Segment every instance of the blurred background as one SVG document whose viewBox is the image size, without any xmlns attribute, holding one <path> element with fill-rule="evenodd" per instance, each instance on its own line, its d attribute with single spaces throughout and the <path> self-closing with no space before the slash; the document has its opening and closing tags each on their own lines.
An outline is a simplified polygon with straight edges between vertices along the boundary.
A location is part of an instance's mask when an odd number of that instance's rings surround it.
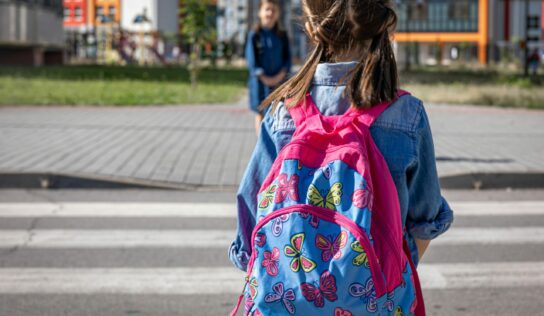
<svg viewBox="0 0 544 316">
<path fill-rule="evenodd" d="M 230 264 L 226 252 L 236 232 L 236 191 L 255 144 L 254 118 L 248 109 L 247 86 L 248 74 L 243 55 L 247 34 L 257 20 L 259 0 L 0 0 L 0 315 L 225 315 L 230 311 L 242 289 L 244 275 Z M 424 101 L 433 131 L 438 172 L 444 194 L 457 216 L 452 229 L 432 243 L 419 268 L 429 315 L 542 315 L 544 288 L 544 79 L 542 72 L 544 0 L 407 0 L 394 2 L 399 19 L 393 42 L 402 86 Z M 300 0 L 281 1 L 281 21 L 288 33 L 296 71 L 311 48 L 302 29 Z"/>
<path fill-rule="evenodd" d="M 0 68 L 0 104 L 172 104 L 234 101 L 242 92 L 246 79 L 245 72 L 235 71 L 243 68 L 243 49 L 248 32 L 257 20 L 258 0 L 248 1 L 193 1 L 49 0 L 45 1 L 3 0 L 0 4 L 0 65 L 9 66 Z M 401 76 L 404 86 L 428 101 L 436 102 L 509 106 L 538 107 L 542 104 L 541 77 L 531 67 L 531 60 L 538 70 L 543 51 L 541 39 L 543 29 L 542 0 L 464 0 L 452 1 L 396 0 L 395 4 L 399 20 L 394 40 L 398 62 L 405 74 Z M 300 64 L 310 48 L 302 27 L 300 1 L 283 0 L 281 8 L 281 22 L 289 33 L 294 64 Z M 213 91 L 205 96 L 188 95 L 190 90 L 183 89 L 185 66 L 197 63 L 204 71 L 203 83 L 207 84 L 207 70 L 214 68 L 214 74 L 223 74 L 230 89 L 221 84 L 221 98 Z M 141 88 L 136 82 L 131 86 L 121 83 L 122 79 L 178 82 L 182 85 L 157 87 L 150 83 L 143 87 L 144 91 L 161 89 L 164 93 L 140 92 L 137 97 L 130 98 Z M 92 78 L 114 83 L 112 87 L 100 88 Z M 45 79 L 65 80 L 62 86 L 51 87 Z M 133 71 L 136 66 L 147 66 L 147 71 Z M 32 95 L 20 92 L 30 87 L 35 91 Z M 95 96 L 81 95 L 83 89 Z M 85 89 L 79 84 L 85 79 Z M 124 96 L 119 96 L 119 91 L 125 91 Z M 12 68 L 21 65 L 27 68 Z"/>
</svg>

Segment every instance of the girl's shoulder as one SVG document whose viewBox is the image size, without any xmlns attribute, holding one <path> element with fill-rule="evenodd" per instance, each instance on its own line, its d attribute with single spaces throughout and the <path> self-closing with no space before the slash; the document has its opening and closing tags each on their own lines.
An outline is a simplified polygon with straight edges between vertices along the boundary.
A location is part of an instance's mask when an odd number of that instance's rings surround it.
<svg viewBox="0 0 544 316">
<path fill-rule="evenodd" d="M 269 106 L 265 117 L 265 121 L 270 125 L 271 131 L 286 130 L 295 130 L 295 124 L 283 100 L 276 103 L 278 104 L 273 104 Z"/>
<path fill-rule="evenodd" d="M 376 120 L 372 126 L 394 129 L 400 130 L 406 132 L 412 133 L 416 132 L 421 121 L 426 118 L 426 112 L 422 101 L 418 98 L 412 95 L 404 95 L 399 98 L 390 105 Z"/>
</svg>

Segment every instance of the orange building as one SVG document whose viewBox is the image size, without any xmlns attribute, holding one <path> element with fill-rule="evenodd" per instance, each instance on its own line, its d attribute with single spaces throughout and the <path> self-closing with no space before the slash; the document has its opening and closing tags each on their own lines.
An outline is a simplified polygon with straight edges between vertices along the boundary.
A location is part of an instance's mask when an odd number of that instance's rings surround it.
<svg viewBox="0 0 544 316">
<path fill-rule="evenodd" d="M 436 43 L 442 49 L 446 43 L 471 43 L 476 45 L 478 51 L 477 55 L 479 63 L 485 64 L 488 58 L 487 51 L 489 36 L 489 0 L 419 0 L 413 1 L 405 0 L 398 2 L 397 10 L 399 18 L 397 29 L 394 38 L 398 43 Z"/>
<path fill-rule="evenodd" d="M 103 17 L 108 17 L 110 18 L 109 22 L 112 22 L 116 24 L 120 24 L 121 20 L 121 0 L 89 0 L 89 4 L 88 11 L 89 14 L 88 18 L 89 22 L 92 26 L 97 26 L 102 25 Z"/>
<path fill-rule="evenodd" d="M 87 25 L 88 14 L 87 11 L 87 0 L 63 0 L 64 12 L 64 25 L 65 29 L 84 29 Z"/>
</svg>

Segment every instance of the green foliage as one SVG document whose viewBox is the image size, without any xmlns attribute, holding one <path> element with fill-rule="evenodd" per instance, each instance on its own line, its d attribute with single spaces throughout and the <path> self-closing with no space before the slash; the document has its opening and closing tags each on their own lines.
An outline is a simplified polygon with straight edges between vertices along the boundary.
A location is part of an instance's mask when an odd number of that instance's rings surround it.
<svg viewBox="0 0 544 316">
<path fill-rule="evenodd" d="M 181 0 L 180 13 L 182 17 L 182 21 L 181 32 L 185 39 L 191 46 L 191 52 L 189 56 L 189 68 L 192 87 L 196 89 L 198 76 L 200 71 L 200 67 L 199 63 L 201 51 L 205 43 L 216 42 L 216 34 L 214 22 L 215 18 L 215 13 L 212 9 L 212 0 Z"/>
<path fill-rule="evenodd" d="M 215 17 L 215 12 L 211 9 L 213 4 L 212 0 L 181 0 L 181 5 L 180 12 L 182 16 L 182 23 L 181 32 L 189 44 L 196 44 L 201 45 L 207 42 L 212 42 L 216 40 L 216 33 L 214 21 Z"/>
</svg>

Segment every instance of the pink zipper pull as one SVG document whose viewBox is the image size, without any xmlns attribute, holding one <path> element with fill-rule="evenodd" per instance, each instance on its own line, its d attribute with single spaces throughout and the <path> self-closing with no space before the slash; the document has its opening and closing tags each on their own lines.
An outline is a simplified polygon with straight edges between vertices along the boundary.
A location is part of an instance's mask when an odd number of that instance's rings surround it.
<svg viewBox="0 0 544 316">
<path fill-rule="evenodd" d="M 244 293 L 248 283 L 249 283 L 249 275 L 245 277 L 245 282 L 241 293 L 233 310 L 230 314 L 230 316 L 236 316 L 237 313 L 244 296 Z"/>
</svg>

